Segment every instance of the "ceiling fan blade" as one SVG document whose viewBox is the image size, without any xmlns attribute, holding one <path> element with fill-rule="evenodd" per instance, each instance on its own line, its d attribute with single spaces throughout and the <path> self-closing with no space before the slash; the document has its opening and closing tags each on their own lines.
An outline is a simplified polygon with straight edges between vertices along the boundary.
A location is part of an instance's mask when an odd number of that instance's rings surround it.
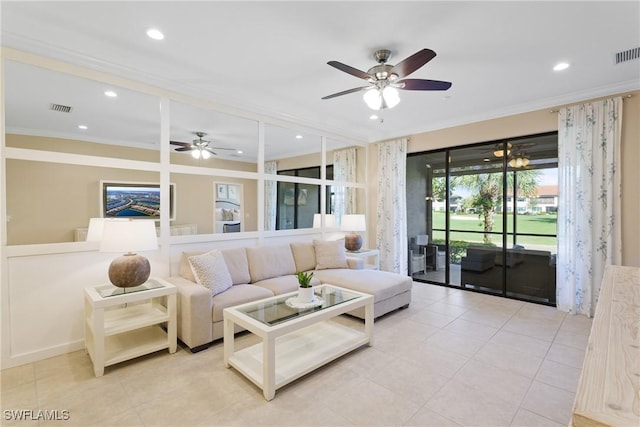
<svg viewBox="0 0 640 427">
<path fill-rule="evenodd" d="M 367 86 L 363 87 L 360 87 L 347 90 L 329 95 L 321 98 L 322 99 L 324 100 L 329 99 L 340 96 L 352 93 L 371 88 L 373 86 Z"/>
<path fill-rule="evenodd" d="M 412 73 L 424 65 L 431 60 L 436 56 L 435 52 L 429 49 L 422 49 L 394 66 L 390 71 L 391 74 L 396 74 L 398 78 L 402 78 Z"/>
<path fill-rule="evenodd" d="M 193 145 L 190 143 L 188 143 L 176 141 L 170 141 L 170 144 L 183 146 L 185 147 Z"/>
<path fill-rule="evenodd" d="M 217 157 L 217 153 L 210 148 L 208 147 L 206 147 L 202 150 L 204 150 L 212 154 L 212 155 L 216 155 Z"/>
<path fill-rule="evenodd" d="M 405 79 L 394 82 L 394 85 L 397 84 L 399 89 L 408 90 L 431 90 L 435 91 L 442 90 L 448 90 L 452 86 L 451 82 L 433 80 L 415 79 Z"/>
<path fill-rule="evenodd" d="M 193 149 L 194 148 L 190 146 L 186 146 L 184 147 L 176 148 L 175 151 L 182 152 L 188 151 L 192 151 Z"/>
<path fill-rule="evenodd" d="M 362 79 L 368 80 L 372 78 L 369 74 L 365 72 L 337 61 L 329 61 L 327 64 L 342 71 Z"/>
<path fill-rule="evenodd" d="M 232 148 L 216 147 L 206 147 L 207 149 L 216 150 L 227 150 L 236 151 L 236 149 Z"/>
</svg>

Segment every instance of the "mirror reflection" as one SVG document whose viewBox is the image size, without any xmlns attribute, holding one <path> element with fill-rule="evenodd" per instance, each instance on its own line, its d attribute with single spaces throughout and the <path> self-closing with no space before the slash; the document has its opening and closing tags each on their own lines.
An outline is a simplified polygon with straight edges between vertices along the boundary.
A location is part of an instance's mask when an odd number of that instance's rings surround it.
<svg viewBox="0 0 640 427">
<path fill-rule="evenodd" d="M 218 181 L 214 183 L 214 198 L 215 218 L 214 229 L 215 233 L 228 233 L 244 231 L 243 210 L 243 184 L 231 182 L 224 182 Z"/>
<path fill-rule="evenodd" d="M 159 163 L 160 159 L 160 98 L 120 87 L 14 61 L 5 61 L 5 141 L 11 147 Z M 365 149 L 327 138 L 326 171 L 322 171 L 322 139 L 320 135 L 265 123 L 264 132 L 264 173 L 275 175 L 273 180 L 265 180 L 265 230 L 313 228 L 314 214 L 320 213 L 322 200 L 326 202 L 325 211 L 331 215 L 358 211 L 358 191 L 343 185 L 350 182 L 364 182 Z M 86 227 L 90 218 L 100 216 L 99 191 L 100 182 L 112 180 L 134 183 L 159 183 L 159 173 L 153 172 L 99 168 L 10 159 L 7 163 L 7 187 L 8 241 L 9 245 L 65 242 L 83 239 L 81 229 Z M 170 162 L 175 165 L 195 166 L 246 172 L 258 172 L 258 121 L 172 101 L 170 107 Z M 171 173 L 172 188 L 171 235 L 221 233 L 238 224 L 241 231 L 257 231 L 257 179 L 191 175 Z M 48 200 L 52 188 L 65 188 L 65 195 L 61 196 L 69 213 L 43 219 L 40 200 Z M 216 191 L 217 182 L 225 186 L 241 198 L 223 200 Z M 278 180 L 277 176 L 307 178 L 313 182 L 295 183 Z M 323 177 L 329 181 L 336 180 L 340 185 L 320 185 Z M 61 176 L 73 179 L 72 183 L 58 182 Z M 39 172 L 25 176 L 24 171 L 37 170 Z M 238 203 L 237 207 L 216 205 Z M 52 180 L 42 175 L 47 170 Z M 30 191 L 24 192 L 26 181 Z"/>
<path fill-rule="evenodd" d="M 171 182 L 176 184 L 176 219 L 175 224 L 194 224 L 196 234 L 209 234 L 216 233 L 257 231 L 257 180 L 228 177 L 172 173 Z"/>
<path fill-rule="evenodd" d="M 17 245 L 84 241 L 90 218 L 102 216 L 103 190 L 100 182 L 159 183 L 159 173 L 115 168 L 102 168 L 98 167 L 12 159 L 7 159 L 6 181 L 7 215 L 7 245 Z"/>
<path fill-rule="evenodd" d="M 160 124 L 160 102 L 158 98 L 105 83 L 90 80 L 13 61 L 5 61 L 5 130 L 7 146 L 42 150 L 159 162 Z"/>
<path fill-rule="evenodd" d="M 278 171 L 288 170 L 307 167 L 321 167 L 321 137 L 317 135 L 268 124 L 265 124 L 265 171 L 274 169 Z"/>
<path fill-rule="evenodd" d="M 234 116 L 173 101 L 171 101 L 171 121 L 170 132 L 171 162 L 176 164 L 254 172 L 257 172 L 258 125 L 256 121 Z"/>
<path fill-rule="evenodd" d="M 74 76 L 6 59 L 5 64 L 5 140 L 7 147 L 153 162 L 159 162 L 160 128 L 160 100 L 155 97 L 113 85 Z M 84 240 L 83 230 L 87 228 L 90 218 L 100 216 L 100 182 L 105 180 L 158 183 L 159 173 L 102 167 L 94 167 L 13 159 L 7 159 L 6 181 L 7 207 L 7 241 L 9 245 L 56 243 Z"/>
<path fill-rule="evenodd" d="M 265 229 L 270 231 L 291 229 L 314 228 L 314 215 L 320 213 L 321 193 L 321 185 L 266 180 L 265 185 Z"/>
</svg>

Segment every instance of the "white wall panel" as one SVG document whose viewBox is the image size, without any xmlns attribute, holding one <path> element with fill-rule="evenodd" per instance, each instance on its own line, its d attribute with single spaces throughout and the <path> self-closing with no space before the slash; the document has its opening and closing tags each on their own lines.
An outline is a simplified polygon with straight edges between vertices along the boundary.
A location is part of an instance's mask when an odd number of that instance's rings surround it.
<svg viewBox="0 0 640 427">
<path fill-rule="evenodd" d="M 7 264 L 8 274 L 9 328 L 3 327 L 3 333 L 9 331 L 9 339 L 3 338 L 3 345 L 9 344 L 9 349 L 3 348 L 2 368 L 11 367 L 84 348 L 84 314 L 83 289 L 88 286 L 108 282 L 107 272 L 110 262 L 119 255 L 92 251 L 29 256 L 9 257 Z M 146 254 L 151 263 L 152 275 L 163 277 L 168 275 L 168 264 L 159 262 L 156 253 Z"/>
</svg>

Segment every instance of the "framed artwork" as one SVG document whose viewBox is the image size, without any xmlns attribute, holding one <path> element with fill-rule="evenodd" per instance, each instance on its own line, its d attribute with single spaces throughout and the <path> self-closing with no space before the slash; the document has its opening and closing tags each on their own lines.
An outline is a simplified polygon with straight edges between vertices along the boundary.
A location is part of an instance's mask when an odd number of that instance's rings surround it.
<svg viewBox="0 0 640 427">
<path fill-rule="evenodd" d="M 103 218 L 121 218 L 160 219 L 160 185 L 156 183 L 136 182 L 106 181 L 100 181 L 100 213 Z M 169 204 L 170 220 L 175 220 L 175 184 L 171 183 L 169 187 Z"/>
<path fill-rule="evenodd" d="M 227 188 L 227 193 L 228 199 L 233 200 L 238 200 L 238 186 L 234 185 L 228 185 Z"/>
<path fill-rule="evenodd" d="M 226 184 L 217 184 L 216 189 L 216 198 L 219 200 L 224 199 L 228 199 L 228 185 Z"/>
</svg>

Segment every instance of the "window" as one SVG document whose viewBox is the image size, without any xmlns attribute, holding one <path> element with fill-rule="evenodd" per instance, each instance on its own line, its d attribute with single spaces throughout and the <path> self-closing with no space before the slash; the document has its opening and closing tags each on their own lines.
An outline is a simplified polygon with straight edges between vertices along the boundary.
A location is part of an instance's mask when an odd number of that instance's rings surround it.
<svg viewBox="0 0 640 427">
<path fill-rule="evenodd" d="M 409 155 L 407 161 L 407 199 L 409 255 L 410 271 L 414 279 L 537 302 L 552 304 L 555 300 L 555 269 L 557 206 L 557 133 L 543 134 Z M 506 157 L 499 157 L 495 153 L 507 153 Z"/>
<path fill-rule="evenodd" d="M 276 230 L 307 228 L 313 228 L 313 215 L 320 212 L 320 205 L 321 201 L 320 192 L 321 186 L 313 184 L 306 184 L 278 181 L 277 186 L 276 225 Z M 294 176 L 320 179 L 321 175 L 320 166 L 316 167 L 311 167 L 278 171 L 278 175 Z M 328 206 L 326 212 L 330 214 L 330 187 L 327 187 L 327 202 Z M 327 179 L 333 179 L 333 170 L 331 166 L 327 166 Z"/>
</svg>

